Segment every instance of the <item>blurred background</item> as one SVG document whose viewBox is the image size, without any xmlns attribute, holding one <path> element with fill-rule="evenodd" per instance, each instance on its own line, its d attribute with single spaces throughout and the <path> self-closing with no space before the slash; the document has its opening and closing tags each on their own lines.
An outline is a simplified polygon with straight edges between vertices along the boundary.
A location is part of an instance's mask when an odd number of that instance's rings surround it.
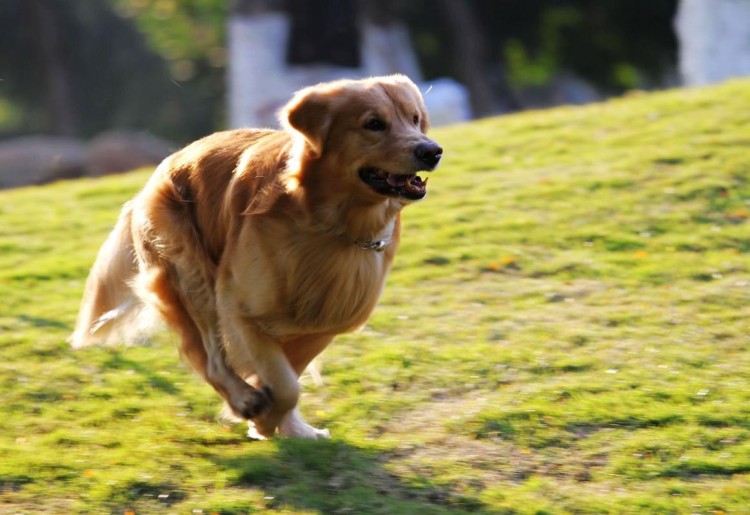
<svg viewBox="0 0 750 515">
<path fill-rule="evenodd" d="M 118 172 L 158 161 L 176 147 L 214 131 L 237 126 L 276 126 L 276 113 L 293 91 L 308 84 L 339 78 L 402 72 L 419 82 L 436 125 L 554 105 L 589 103 L 630 91 L 712 83 L 750 73 L 750 0 L 404 0 L 1 0 L 0 5 L 0 187 L 43 182 L 57 178 Z"/>
</svg>

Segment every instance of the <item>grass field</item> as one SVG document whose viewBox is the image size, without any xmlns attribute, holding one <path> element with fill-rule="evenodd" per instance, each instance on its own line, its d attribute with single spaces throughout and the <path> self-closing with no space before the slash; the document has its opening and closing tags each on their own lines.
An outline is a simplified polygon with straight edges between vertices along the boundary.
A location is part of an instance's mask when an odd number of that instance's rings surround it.
<svg viewBox="0 0 750 515">
<path fill-rule="evenodd" d="M 225 427 L 216 420 L 219 398 L 178 360 L 174 337 L 164 332 L 150 346 L 70 349 L 63 341 L 71 330 L 87 270 L 122 205 L 144 182 L 150 171 L 0 192 L 0 513 L 239 513 L 275 510 L 293 513 L 750 513 L 750 82 L 741 81 L 714 88 L 639 95 L 598 105 L 528 113 L 433 131 L 445 148 L 444 165 L 432 176 L 428 198 L 405 211 L 404 240 L 379 308 L 363 332 L 340 337 L 322 358 L 323 386 L 307 380 L 301 408 L 311 423 L 331 429 L 331 441 L 247 441 L 242 426 Z"/>
</svg>

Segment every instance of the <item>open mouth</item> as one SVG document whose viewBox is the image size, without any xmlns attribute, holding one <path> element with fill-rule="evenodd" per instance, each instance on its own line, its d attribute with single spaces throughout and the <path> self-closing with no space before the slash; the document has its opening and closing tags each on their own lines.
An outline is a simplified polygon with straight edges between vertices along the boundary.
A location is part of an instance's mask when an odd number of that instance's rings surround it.
<svg viewBox="0 0 750 515">
<path fill-rule="evenodd" d="M 402 197 L 411 200 L 418 200 L 423 198 L 426 194 L 426 190 L 427 178 L 423 179 L 415 173 L 403 174 L 391 173 L 381 169 L 373 167 L 367 167 L 360 170 L 359 174 L 361 179 L 374 190 L 383 195 Z"/>
</svg>

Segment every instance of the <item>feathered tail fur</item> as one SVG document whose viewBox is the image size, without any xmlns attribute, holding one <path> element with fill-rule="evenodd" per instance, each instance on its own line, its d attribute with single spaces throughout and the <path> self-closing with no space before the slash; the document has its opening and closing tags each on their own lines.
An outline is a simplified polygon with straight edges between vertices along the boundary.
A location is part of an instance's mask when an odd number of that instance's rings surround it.
<svg viewBox="0 0 750 515">
<path fill-rule="evenodd" d="M 75 329 L 69 340 L 74 349 L 94 344 L 119 342 L 123 343 L 134 342 L 144 335 L 151 322 L 146 322 L 146 311 L 144 305 L 131 288 L 131 283 L 138 272 L 131 231 L 132 206 L 128 202 L 124 207 L 115 227 L 100 249 L 96 260 L 89 273 Z"/>
</svg>

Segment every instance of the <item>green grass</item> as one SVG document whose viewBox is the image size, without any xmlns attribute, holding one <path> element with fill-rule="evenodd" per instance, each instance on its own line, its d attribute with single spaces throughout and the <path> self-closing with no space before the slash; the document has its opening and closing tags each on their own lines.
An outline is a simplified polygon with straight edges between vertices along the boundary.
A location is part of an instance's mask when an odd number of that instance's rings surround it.
<svg viewBox="0 0 750 515">
<path fill-rule="evenodd" d="M 750 82 L 738 81 L 721 87 L 641 95 L 592 106 L 536 112 L 437 130 L 432 135 L 446 147 L 444 164 L 431 180 L 429 198 L 405 211 L 404 240 L 380 306 L 363 332 L 341 337 L 321 358 L 325 385 L 306 384 L 302 410 L 313 424 L 331 428 L 332 441 L 247 441 L 241 426 L 225 427 L 216 422 L 219 398 L 178 360 L 173 336 L 163 333 L 151 347 L 69 349 L 63 341 L 71 329 L 88 267 L 123 203 L 143 184 L 149 172 L 0 192 L 0 512 L 231 513 L 277 510 L 298 513 L 725 513 L 748 513 L 750 486 Z"/>
</svg>

